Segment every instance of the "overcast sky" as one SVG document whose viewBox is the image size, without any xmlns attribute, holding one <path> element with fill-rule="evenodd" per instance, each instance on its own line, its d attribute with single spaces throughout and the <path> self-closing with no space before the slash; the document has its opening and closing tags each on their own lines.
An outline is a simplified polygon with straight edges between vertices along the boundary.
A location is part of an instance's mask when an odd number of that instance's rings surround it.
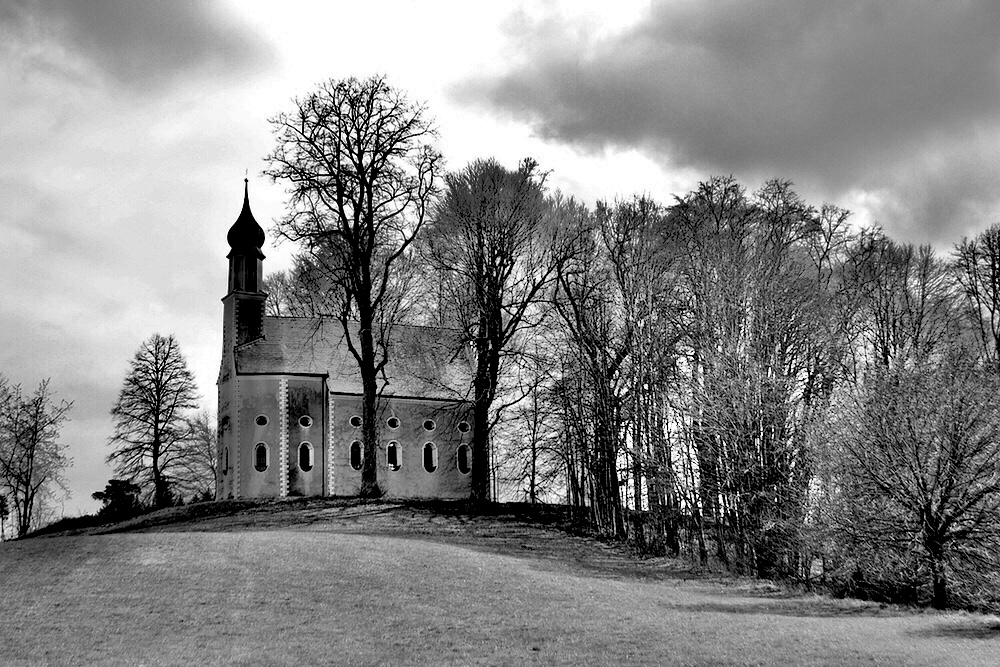
<svg viewBox="0 0 1000 667">
<path fill-rule="evenodd" d="M 273 141 L 267 120 L 324 79 L 381 73 L 415 100 L 426 103 L 440 130 L 440 147 L 452 169 L 491 155 L 512 166 L 531 155 L 550 173 L 550 185 L 589 203 L 644 191 L 667 203 L 712 174 L 732 174 L 752 188 L 769 177 L 788 178 L 811 204 L 834 203 L 852 210 L 857 224 L 879 223 L 896 240 L 933 244 L 942 251 L 1000 219 L 1000 4 L 989 0 L 941 3 L 904 0 L 585 2 L 135 2 L 131 0 L 4 0 L 0 10 L 0 372 L 30 390 L 43 378 L 75 406 L 62 435 L 71 452 L 69 515 L 97 508 L 89 496 L 114 474 L 104 463 L 111 426 L 109 412 L 136 348 L 153 333 L 175 334 L 198 381 L 205 407 L 214 411 L 227 264 L 226 232 L 240 211 L 244 174 L 249 176 L 252 209 L 266 231 L 283 210 L 283 187 L 260 176 Z M 274 247 L 269 233 L 264 271 L 286 268 L 294 247 Z"/>
</svg>

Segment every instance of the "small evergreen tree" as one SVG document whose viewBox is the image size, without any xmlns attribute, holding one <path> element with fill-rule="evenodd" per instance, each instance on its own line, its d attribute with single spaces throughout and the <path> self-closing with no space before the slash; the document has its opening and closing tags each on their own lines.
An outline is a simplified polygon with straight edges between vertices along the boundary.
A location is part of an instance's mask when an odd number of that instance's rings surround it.
<svg viewBox="0 0 1000 667">
<path fill-rule="evenodd" d="M 127 519 L 140 513 L 142 508 L 139 498 L 142 489 L 137 485 L 127 480 L 110 479 L 103 491 L 94 492 L 91 497 L 104 503 L 98 515 L 102 517 L 117 521 Z"/>
</svg>

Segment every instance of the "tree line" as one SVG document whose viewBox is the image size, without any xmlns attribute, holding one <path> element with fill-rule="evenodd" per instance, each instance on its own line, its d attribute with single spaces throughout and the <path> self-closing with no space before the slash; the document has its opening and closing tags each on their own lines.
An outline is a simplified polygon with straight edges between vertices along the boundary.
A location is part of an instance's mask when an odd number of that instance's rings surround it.
<svg viewBox="0 0 1000 667">
<path fill-rule="evenodd" d="M 328 82 L 272 120 L 277 144 L 265 173 L 289 186 L 290 206 L 274 230 L 301 248 L 292 269 L 266 278 L 271 314 L 326 315 L 362 322 L 360 340 L 348 342 L 364 378 L 364 460 L 374 462 L 380 438 L 375 417 L 392 325 L 402 323 L 439 325 L 459 330 L 473 359 L 470 386 L 457 388 L 456 397 L 472 401 L 474 417 L 472 497 L 566 502 L 606 537 L 628 539 L 650 551 L 691 557 L 699 565 L 718 563 L 739 573 L 823 583 L 857 596 L 947 604 L 995 604 L 1000 488 L 997 380 L 1000 367 L 1000 226 L 961 241 L 950 255 L 892 240 L 877 228 L 856 228 L 843 208 L 805 203 L 789 181 L 771 180 L 752 192 L 731 177 L 713 177 L 666 204 L 638 194 L 590 207 L 547 188 L 545 172 L 531 159 L 511 169 L 487 158 L 446 173 L 425 109 L 377 77 Z M 365 470 L 365 493 L 378 494 L 378 470 Z"/>
</svg>

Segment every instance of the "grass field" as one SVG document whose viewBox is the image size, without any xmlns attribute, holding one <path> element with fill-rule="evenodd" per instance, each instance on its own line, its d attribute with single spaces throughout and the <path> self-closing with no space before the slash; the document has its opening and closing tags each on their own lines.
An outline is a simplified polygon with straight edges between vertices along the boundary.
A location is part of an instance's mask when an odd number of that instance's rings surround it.
<svg viewBox="0 0 1000 667">
<path fill-rule="evenodd" d="M 615 547 L 509 516 L 477 517 L 419 507 L 320 501 L 233 507 L 219 514 L 196 518 L 189 509 L 136 521 L 124 532 L 54 535 L 0 545 L 0 583 L 3 587 L 0 632 L 0 664 L 60 664 L 181 665 L 192 664 L 291 665 L 857 665 L 1000 665 L 1000 625 L 995 618 L 958 613 L 922 613 L 863 603 L 783 594 L 769 586 L 693 578 L 671 560 L 637 561 Z"/>
</svg>

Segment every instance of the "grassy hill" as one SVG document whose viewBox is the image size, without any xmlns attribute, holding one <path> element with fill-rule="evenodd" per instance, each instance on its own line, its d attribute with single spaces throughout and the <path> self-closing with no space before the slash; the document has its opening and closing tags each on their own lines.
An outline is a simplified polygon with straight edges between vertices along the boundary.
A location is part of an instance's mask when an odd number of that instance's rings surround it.
<svg viewBox="0 0 1000 667">
<path fill-rule="evenodd" d="M 15 664 L 476 665 L 1000 665 L 1000 624 L 995 618 L 959 613 L 912 612 L 873 604 L 785 594 L 768 585 L 691 577 L 682 564 L 667 560 L 638 561 L 620 548 L 569 532 L 566 517 L 555 509 L 537 514 L 522 506 L 501 507 L 489 515 L 470 514 L 459 505 L 303 499 L 281 502 L 223 502 L 165 510 L 118 525 L 51 534 L 0 545 L 0 581 L 3 587 L 0 633 L 0 664 Z"/>
</svg>

